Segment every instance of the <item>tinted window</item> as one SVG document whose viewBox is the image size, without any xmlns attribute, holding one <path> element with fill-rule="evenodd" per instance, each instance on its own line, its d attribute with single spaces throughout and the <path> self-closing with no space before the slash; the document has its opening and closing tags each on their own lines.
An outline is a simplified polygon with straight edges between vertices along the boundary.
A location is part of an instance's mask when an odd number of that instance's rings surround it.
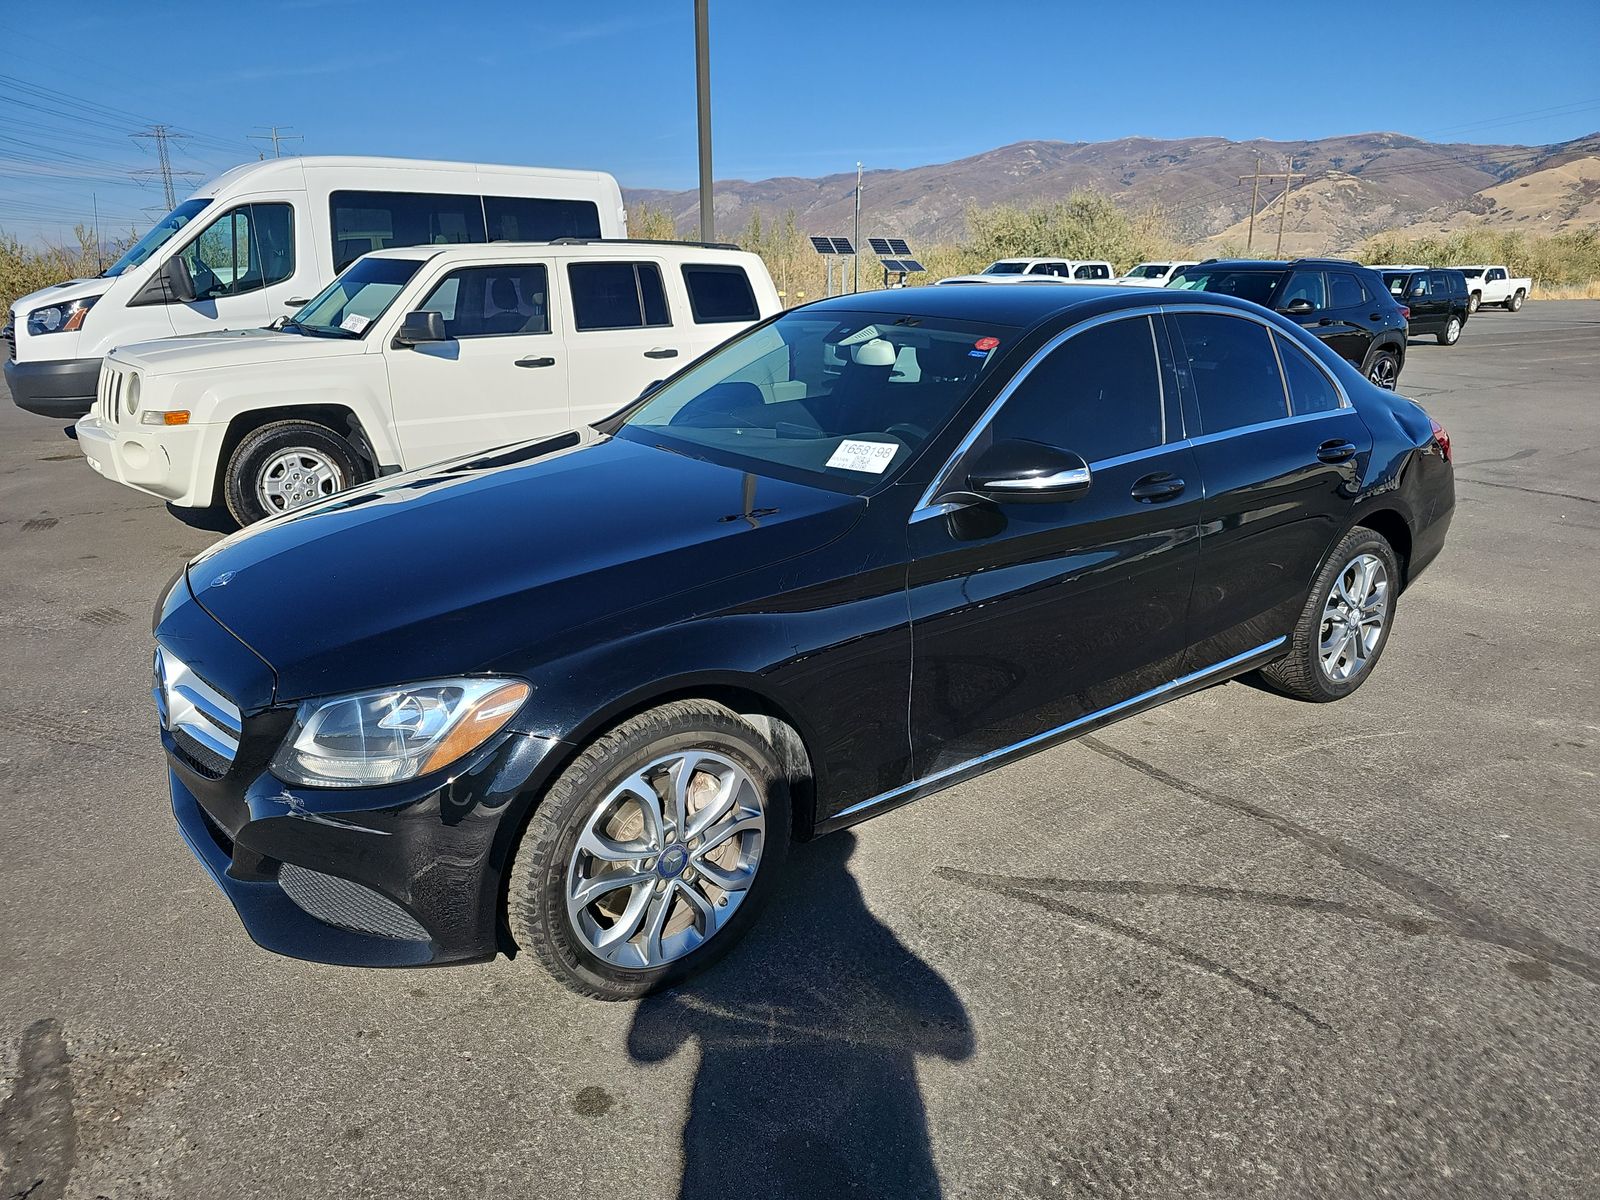
<svg viewBox="0 0 1600 1200">
<path fill-rule="evenodd" d="M 257 204 L 232 209 L 207 226 L 198 237 L 180 252 L 193 280 L 197 301 L 247 293 L 285 280 L 294 273 L 293 210 L 289 204 Z"/>
<path fill-rule="evenodd" d="M 992 439 L 1026 439 L 1072 450 L 1092 462 L 1159 445 L 1164 441 L 1162 393 L 1152 325 L 1148 317 L 1136 317 L 1097 326 L 1068 339 L 1026 375 L 992 422 Z"/>
<path fill-rule="evenodd" d="M 1181 313 L 1174 318 L 1184 346 L 1182 359 L 1197 396 L 1203 433 L 1211 433 L 1286 417 L 1289 413 L 1281 375 L 1267 329 L 1251 320 L 1213 314 Z"/>
<path fill-rule="evenodd" d="M 1185 269 L 1166 286 L 1181 290 L 1207 291 L 1236 296 L 1265 306 L 1283 276 L 1282 272 L 1257 270 L 1217 269 L 1202 266 Z"/>
<path fill-rule="evenodd" d="M 1368 299 L 1358 278 L 1351 274 L 1343 272 L 1329 272 L 1330 306 L 1335 309 L 1361 306 Z"/>
<path fill-rule="evenodd" d="M 1296 271 L 1291 275 L 1282 295 L 1277 302 L 1277 308 L 1284 309 L 1295 299 L 1304 299 L 1310 302 L 1315 310 L 1327 308 L 1327 296 L 1323 274 L 1318 271 Z"/>
<path fill-rule="evenodd" d="M 560 238 L 597 238 L 601 236 L 598 208 L 594 202 L 540 198 L 484 196 L 483 203 L 489 241 L 548 241 Z"/>
<path fill-rule="evenodd" d="M 682 274 L 689 297 L 693 320 L 698 323 L 754 321 L 759 315 L 753 291 L 745 271 L 736 266 L 702 264 L 682 266 Z"/>
<path fill-rule="evenodd" d="M 1498 268 L 1489 270 L 1486 277 L 1487 281 L 1500 281 L 1506 278 L 1506 272 Z"/>
<path fill-rule="evenodd" d="M 1295 415 L 1336 410 L 1340 406 L 1339 396 L 1333 384 L 1326 374 L 1303 349 L 1281 335 L 1275 335 L 1289 392 L 1291 408 Z"/>
<path fill-rule="evenodd" d="M 1444 272 L 1433 272 L 1428 275 L 1430 290 L 1435 296 L 1444 296 L 1449 294 L 1453 289 L 1448 273 Z"/>
<path fill-rule="evenodd" d="M 1075 277 L 1081 279 L 1105 279 L 1110 277 L 1110 271 L 1102 264 L 1086 264 L 1076 269 Z"/>
<path fill-rule="evenodd" d="M 437 245 L 484 241 L 483 202 L 479 195 L 461 195 L 334 191 L 330 198 L 335 270 L 340 270 L 363 254 L 373 250 L 416 245 Z"/>
<path fill-rule="evenodd" d="M 581 331 L 659 326 L 670 324 L 660 271 L 654 264 L 622 262 L 569 263 L 568 269 L 575 328 Z"/>
<path fill-rule="evenodd" d="M 448 275 L 418 307 L 422 310 L 437 311 L 443 316 L 447 333 L 454 338 L 549 332 L 547 273 L 543 264 L 504 264 L 461 270 Z"/>
</svg>

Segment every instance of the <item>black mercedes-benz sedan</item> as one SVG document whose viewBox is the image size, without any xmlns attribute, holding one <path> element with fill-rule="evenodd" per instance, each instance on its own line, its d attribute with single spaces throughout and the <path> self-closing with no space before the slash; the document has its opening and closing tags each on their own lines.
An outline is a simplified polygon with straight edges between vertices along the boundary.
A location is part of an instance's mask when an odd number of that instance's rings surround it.
<svg viewBox="0 0 1600 1200">
<path fill-rule="evenodd" d="M 997 287 L 882 290 L 790 310 L 740 335 L 591 429 L 389 478 L 228 538 L 189 564 L 157 606 L 155 686 L 175 812 L 184 836 L 261 946 L 318 961 L 371 965 L 443 963 L 527 951 L 572 989 L 605 998 L 634 997 L 698 970 L 737 939 L 773 887 L 790 843 L 850 825 L 1107 723 L 1248 671 L 1304 701 L 1340 700 L 1370 676 L 1392 630 L 1398 598 L 1440 551 L 1454 506 L 1449 437 L 1415 403 L 1379 388 L 1298 325 L 1241 299 L 1146 289 Z"/>
</svg>

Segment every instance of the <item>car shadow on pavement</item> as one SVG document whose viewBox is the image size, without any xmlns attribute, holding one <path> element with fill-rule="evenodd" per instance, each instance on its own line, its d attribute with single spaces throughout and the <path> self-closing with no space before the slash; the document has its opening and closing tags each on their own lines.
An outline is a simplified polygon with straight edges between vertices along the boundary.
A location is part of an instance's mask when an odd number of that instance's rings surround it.
<svg viewBox="0 0 1600 1200">
<path fill-rule="evenodd" d="M 794 848 L 781 886 L 748 939 L 718 965 L 676 989 L 644 1000 L 637 1009 L 629 1037 L 629 1052 L 637 1062 L 660 1062 L 692 1041 L 701 1056 L 683 1132 L 682 1200 L 728 1197 L 936 1197 L 941 1196 L 916 1069 L 919 1056 L 963 1061 L 972 1055 L 975 1041 L 966 1010 L 946 981 L 869 912 L 846 864 L 857 843 L 854 834 L 840 833 Z"/>
</svg>

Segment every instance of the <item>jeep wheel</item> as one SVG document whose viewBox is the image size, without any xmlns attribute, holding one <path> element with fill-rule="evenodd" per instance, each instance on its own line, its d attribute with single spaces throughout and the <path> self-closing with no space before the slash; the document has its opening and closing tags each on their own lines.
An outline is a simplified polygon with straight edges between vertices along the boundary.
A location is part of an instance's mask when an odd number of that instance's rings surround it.
<svg viewBox="0 0 1600 1200">
<path fill-rule="evenodd" d="M 242 526 L 308 505 L 364 481 L 366 474 L 363 462 L 349 441 L 321 424 L 301 419 L 270 423 L 250 433 L 238 444 L 228 462 L 224 482 L 224 497 L 230 515 Z"/>
</svg>

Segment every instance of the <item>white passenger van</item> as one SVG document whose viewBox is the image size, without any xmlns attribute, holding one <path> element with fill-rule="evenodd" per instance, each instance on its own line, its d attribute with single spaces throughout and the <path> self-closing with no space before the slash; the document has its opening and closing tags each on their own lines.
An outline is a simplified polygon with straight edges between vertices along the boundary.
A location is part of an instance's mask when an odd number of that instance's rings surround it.
<svg viewBox="0 0 1600 1200">
<path fill-rule="evenodd" d="M 259 327 L 302 306 L 358 257 L 370 251 L 406 246 L 626 236 L 626 222 L 619 186 L 609 173 L 386 158 L 290 157 L 249 163 L 222 173 L 173 210 L 99 277 L 50 286 L 14 301 L 7 324 L 6 382 L 18 406 L 52 417 L 77 417 L 87 411 L 94 398 L 102 357 L 115 346 L 170 336 Z"/>
<path fill-rule="evenodd" d="M 370 252 L 277 328 L 122 345 L 105 359 L 96 403 L 76 425 L 78 445 L 99 474 L 182 507 L 225 506 L 240 525 L 296 508 L 376 476 L 574 429 L 608 415 L 731 336 L 781 307 L 762 259 L 732 246 L 575 240 L 555 243 L 406 248 Z"/>
</svg>

